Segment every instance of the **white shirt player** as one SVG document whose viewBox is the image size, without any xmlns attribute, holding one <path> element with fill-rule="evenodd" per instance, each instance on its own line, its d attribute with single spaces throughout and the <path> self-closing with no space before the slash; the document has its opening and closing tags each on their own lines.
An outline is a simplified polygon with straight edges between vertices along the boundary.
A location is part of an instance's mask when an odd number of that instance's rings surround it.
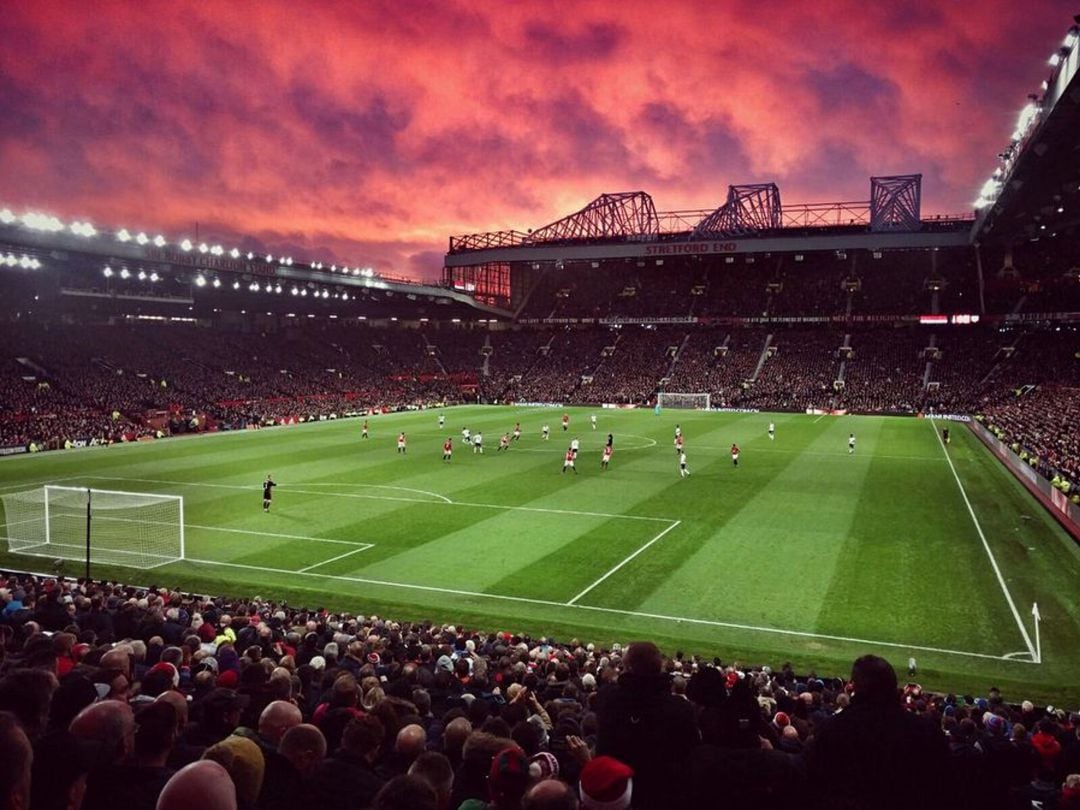
<svg viewBox="0 0 1080 810">
<path fill-rule="evenodd" d="M 681 452 L 679 457 L 680 473 L 680 477 L 685 477 L 691 474 L 690 473 L 687 467 L 687 460 L 685 452 Z"/>
<path fill-rule="evenodd" d="M 590 414 L 590 418 L 592 429 L 595 430 L 597 429 L 597 418 L 595 414 L 591 415 Z"/>
<path fill-rule="evenodd" d="M 462 429 L 462 438 L 464 443 L 469 444 L 471 443 L 471 435 L 470 431 L 467 427 Z"/>
<path fill-rule="evenodd" d="M 445 423 L 445 416 L 441 413 L 438 418 L 438 425 L 440 429 L 444 427 Z"/>
<path fill-rule="evenodd" d="M 850 455 L 854 452 L 856 440 L 854 434 L 850 434 L 848 441 L 848 451 Z"/>
<path fill-rule="evenodd" d="M 578 439 L 574 438 L 570 444 L 570 448 L 572 452 L 576 455 L 580 447 L 580 443 Z"/>
<path fill-rule="evenodd" d="M 472 441 L 474 452 L 478 452 L 483 453 L 483 439 L 482 434 L 479 430 L 472 438 Z"/>
<path fill-rule="evenodd" d="M 542 427 L 542 433 L 544 440 L 548 440 L 550 435 L 550 430 L 549 426 L 546 422 Z"/>
<path fill-rule="evenodd" d="M 770 440 L 774 439 L 775 429 L 775 424 L 771 421 L 768 426 L 768 433 Z"/>
<path fill-rule="evenodd" d="M 676 425 L 674 432 L 675 439 L 676 438 L 678 438 L 682 433 L 680 425 Z"/>
</svg>

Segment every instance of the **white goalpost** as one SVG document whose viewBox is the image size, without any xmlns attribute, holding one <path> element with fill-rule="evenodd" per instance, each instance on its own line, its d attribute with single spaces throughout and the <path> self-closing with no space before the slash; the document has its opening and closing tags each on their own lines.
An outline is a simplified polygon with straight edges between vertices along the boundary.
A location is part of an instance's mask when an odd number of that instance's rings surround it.
<svg viewBox="0 0 1080 810">
<path fill-rule="evenodd" d="M 710 393 L 682 393 L 660 392 L 658 396 L 658 405 L 662 408 L 693 409 L 710 410 Z"/>
<path fill-rule="evenodd" d="M 4 535 L 11 553 L 139 568 L 153 568 L 185 558 L 183 498 L 179 496 L 50 485 L 36 489 L 0 495 L 4 516 Z"/>
</svg>

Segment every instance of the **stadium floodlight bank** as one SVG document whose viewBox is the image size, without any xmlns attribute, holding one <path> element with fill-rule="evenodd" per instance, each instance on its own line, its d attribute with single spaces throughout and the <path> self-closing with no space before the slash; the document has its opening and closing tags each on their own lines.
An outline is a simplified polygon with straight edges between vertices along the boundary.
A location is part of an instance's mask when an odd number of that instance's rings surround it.
<svg viewBox="0 0 1080 810">
<path fill-rule="evenodd" d="M 4 512 L 5 534 L 9 552 L 60 560 L 85 562 L 88 576 L 91 562 L 135 568 L 152 568 L 184 559 L 184 519 L 182 496 L 48 485 L 36 489 L 0 495 Z"/>
<path fill-rule="evenodd" d="M 710 410 L 710 393 L 677 393 L 661 392 L 658 396 L 658 405 L 662 408 L 691 409 Z"/>
</svg>

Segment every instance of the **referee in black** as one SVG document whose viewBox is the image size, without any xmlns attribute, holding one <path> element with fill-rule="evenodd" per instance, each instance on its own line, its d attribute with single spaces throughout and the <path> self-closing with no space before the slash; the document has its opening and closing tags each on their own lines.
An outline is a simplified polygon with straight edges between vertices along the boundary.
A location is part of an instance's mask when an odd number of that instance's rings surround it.
<svg viewBox="0 0 1080 810">
<path fill-rule="evenodd" d="M 263 508 L 264 512 L 269 512 L 272 499 L 272 490 L 277 484 L 272 480 L 272 476 L 268 474 L 263 484 Z"/>
</svg>

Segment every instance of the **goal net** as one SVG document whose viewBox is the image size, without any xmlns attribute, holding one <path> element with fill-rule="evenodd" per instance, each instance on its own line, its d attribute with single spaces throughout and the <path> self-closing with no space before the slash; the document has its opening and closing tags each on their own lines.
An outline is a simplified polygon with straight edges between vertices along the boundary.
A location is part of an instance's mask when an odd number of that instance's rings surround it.
<svg viewBox="0 0 1080 810">
<path fill-rule="evenodd" d="M 153 568 L 184 558 L 183 498 L 177 496 L 46 485 L 38 489 L 2 495 L 5 535 L 10 553 L 86 562 L 89 538 L 90 562 L 140 568 Z"/>
<path fill-rule="evenodd" d="M 693 409 L 709 410 L 710 406 L 710 393 L 679 393 L 661 392 L 658 396 L 658 405 L 662 408 Z"/>
</svg>

